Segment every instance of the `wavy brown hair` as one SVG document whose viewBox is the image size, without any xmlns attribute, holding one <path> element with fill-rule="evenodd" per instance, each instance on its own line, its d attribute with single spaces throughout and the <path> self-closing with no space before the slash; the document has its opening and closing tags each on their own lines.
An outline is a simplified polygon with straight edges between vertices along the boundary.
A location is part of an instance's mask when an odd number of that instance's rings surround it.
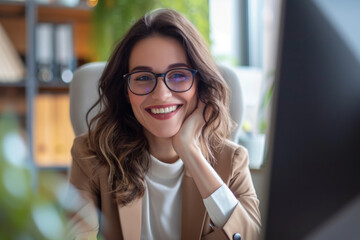
<svg viewBox="0 0 360 240">
<path fill-rule="evenodd" d="M 213 166 L 216 162 L 213 153 L 220 147 L 225 139 L 229 137 L 232 129 L 232 121 L 229 116 L 228 101 L 228 91 L 227 86 L 209 52 L 207 45 L 195 27 L 184 17 L 176 11 L 167 9 L 158 9 L 147 14 L 136 22 L 117 46 L 109 60 L 99 81 L 99 99 L 89 111 L 87 115 L 88 135 L 89 145 L 95 155 L 99 158 L 102 165 L 108 166 L 109 170 L 108 182 L 115 193 L 115 198 L 118 203 L 125 205 L 137 197 L 141 197 L 145 190 L 144 178 L 149 166 L 150 158 L 148 151 L 149 144 L 140 123 L 136 120 L 127 96 L 127 82 L 123 77 L 129 70 L 129 58 L 134 45 L 143 39 L 156 34 L 162 36 L 172 37 L 180 42 L 185 49 L 189 63 L 194 69 L 198 70 L 196 77 L 198 84 L 197 94 L 199 100 L 206 104 L 203 115 L 206 123 L 202 129 L 202 133 L 200 137 L 200 147 L 204 155 Z M 96 107 L 100 106 L 100 111 L 89 123 L 88 116 L 90 111 Z"/>
</svg>

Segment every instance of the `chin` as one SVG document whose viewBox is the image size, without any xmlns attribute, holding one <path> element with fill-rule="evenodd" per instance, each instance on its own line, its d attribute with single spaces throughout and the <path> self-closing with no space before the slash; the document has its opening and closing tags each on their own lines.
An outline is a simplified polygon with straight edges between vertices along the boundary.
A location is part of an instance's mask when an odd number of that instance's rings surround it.
<svg viewBox="0 0 360 240">
<path fill-rule="evenodd" d="M 180 128 L 179 126 L 179 128 L 168 130 L 170 129 L 163 129 L 159 131 L 149 131 L 152 135 L 158 138 L 171 138 L 175 135 L 176 135 Z"/>
</svg>

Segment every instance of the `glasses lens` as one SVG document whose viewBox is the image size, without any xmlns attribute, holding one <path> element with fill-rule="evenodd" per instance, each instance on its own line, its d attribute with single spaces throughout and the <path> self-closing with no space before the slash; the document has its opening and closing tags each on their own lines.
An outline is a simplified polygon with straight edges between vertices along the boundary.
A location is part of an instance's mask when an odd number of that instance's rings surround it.
<svg viewBox="0 0 360 240">
<path fill-rule="evenodd" d="M 136 72 L 129 75 L 129 86 L 132 92 L 136 94 L 146 94 L 152 91 L 156 83 L 156 79 L 153 73 L 149 72 Z"/>
<path fill-rule="evenodd" d="M 165 78 L 168 87 L 172 90 L 177 92 L 181 92 L 189 90 L 191 88 L 193 80 L 193 74 L 190 70 L 186 69 L 176 69 L 169 71 L 166 75 L 166 80 Z"/>
</svg>

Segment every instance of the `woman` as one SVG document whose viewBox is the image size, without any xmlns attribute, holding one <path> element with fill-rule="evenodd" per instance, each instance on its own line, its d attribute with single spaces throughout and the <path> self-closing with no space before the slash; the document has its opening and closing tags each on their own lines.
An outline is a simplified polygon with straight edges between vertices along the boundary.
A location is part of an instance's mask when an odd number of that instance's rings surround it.
<svg viewBox="0 0 360 240">
<path fill-rule="evenodd" d="M 100 80 L 99 91 L 100 98 L 94 106 L 100 105 L 100 113 L 88 123 L 88 133 L 76 138 L 72 149 L 73 161 L 71 169 L 70 181 L 81 194 L 85 201 L 81 203 L 72 215 L 72 234 L 81 239 L 90 239 L 98 234 L 107 239 L 242 239 L 257 239 L 260 231 L 260 216 L 258 208 L 258 202 L 249 171 L 247 151 L 242 147 L 228 141 L 232 125 L 228 109 L 228 90 L 201 36 L 189 21 L 174 10 L 161 9 L 151 12 L 136 22 L 117 47 L 109 60 Z"/>
</svg>

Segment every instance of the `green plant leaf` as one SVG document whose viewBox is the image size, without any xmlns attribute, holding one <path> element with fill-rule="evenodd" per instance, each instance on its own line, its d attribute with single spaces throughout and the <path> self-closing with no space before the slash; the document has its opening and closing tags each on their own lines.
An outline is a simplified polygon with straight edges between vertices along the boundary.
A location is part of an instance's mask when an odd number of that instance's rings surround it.
<svg viewBox="0 0 360 240">
<path fill-rule="evenodd" d="M 165 0 L 101 0 L 94 8 L 92 14 L 91 37 L 90 41 L 93 51 L 94 61 L 107 61 L 117 42 L 119 42 L 133 24 L 148 11 L 158 8 L 169 8 L 177 10 L 186 16 L 195 26 L 203 36 L 205 40 L 209 43 L 209 7 L 208 0 L 185 0 L 181 1 Z"/>
</svg>

